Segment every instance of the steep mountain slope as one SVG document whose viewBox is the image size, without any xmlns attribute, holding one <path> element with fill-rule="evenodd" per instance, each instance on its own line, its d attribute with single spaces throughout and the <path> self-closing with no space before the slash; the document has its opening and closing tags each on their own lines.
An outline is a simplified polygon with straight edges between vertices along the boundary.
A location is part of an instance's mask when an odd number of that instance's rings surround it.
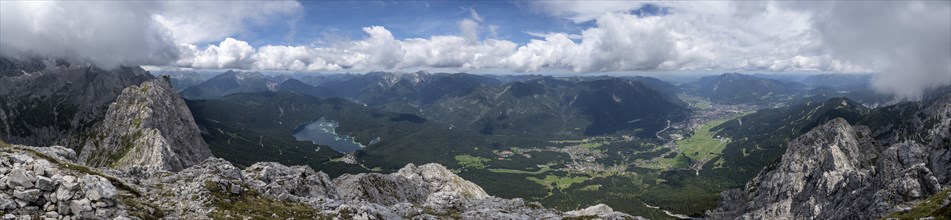
<svg viewBox="0 0 951 220">
<path fill-rule="evenodd" d="M 120 67 L 113 70 L 105 70 L 89 65 L 70 65 L 60 62 L 45 62 L 37 59 L 25 61 L 0 58 L 0 69 L 3 76 L 0 80 L 0 130 L 0 138 L 12 143 L 35 145 L 63 145 L 78 150 L 88 136 L 87 131 L 102 119 L 109 105 L 125 87 L 139 84 L 153 77 L 139 67 Z"/>
<path fill-rule="evenodd" d="M 849 90 L 864 89 L 869 87 L 873 75 L 869 74 L 818 74 L 814 75 L 809 75 L 800 81 L 804 84 L 813 87 L 820 87 L 838 90 Z"/>
<path fill-rule="evenodd" d="M 114 103 L 110 105 L 102 125 L 96 128 L 79 155 L 79 160 L 91 166 L 120 168 L 141 167 L 147 169 L 156 169 L 178 171 L 212 156 L 207 144 L 202 140 L 191 114 L 184 102 L 175 92 L 167 78 L 147 81 L 138 86 L 131 86 L 123 90 Z"/>
<path fill-rule="evenodd" d="M 688 170 L 672 170 L 661 173 L 659 177 L 666 182 L 647 191 L 644 197 L 648 203 L 680 214 L 702 215 L 703 211 L 715 208 L 721 191 L 741 186 L 756 176 L 762 168 L 774 163 L 786 150 L 789 141 L 830 120 L 842 118 L 852 123 L 858 123 L 871 110 L 846 98 L 836 98 L 819 102 L 803 103 L 779 108 L 763 109 L 720 124 L 709 129 L 710 135 L 725 140 L 724 149 L 705 163 L 700 171 Z M 677 205 L 688 202 L 690 206 Z"/>
<path fill-rule="evenodd" d="M 657 91 L 666 97 L 671 102 L 680 105 L 685 106 L 688 104 L 677 97 L 677 94 L 683 92 L 682 88 L 665 81 L 656 78 L 643 76 L 632 76 L 628 77 L 621 77 L 628 80 L 640 82 L 646 86 Z"/>
<path fill-rule="evenodd" d="M 615 78 L 585 81 L 569 81 L 548 77 L 529 81 L 509 83 L 498 87 L 484 87 L 466 96 L 449 97 L 423 110 L 423 115 L 433 119 L 447 122 L 453 125 L 480 131 L 487 134 L 526 135 L 592 135 L 609 134 L 621 131 L 629 131 L 641 136 L 649 136 L 667 126 L 667 120 L 676 121 L 685 119 L 690 110 L 669 101 L 663 95 L 639 82 Z"/>
<path fill-rule="evenodd" d="M 947 188 L 951 181 L 951 120 L 951 94 L 929 102 L 908 103 L 875 110 L 859 122 L 868 126 L 851 126 L 846 120 L 840 119 L 833 120 L 808 132 L 792 141 L 780 160 L 768 166 L 742 189 L 734 189 L 723 193 L 720 208 L 707 214 L 714 219 L 844 219 L 848 218 L 871 219 L 907 209 L 922 200 Z"/>
<path fill-rule="evenodd" d="M 323 98 L 336 97 L 335 92 L 326 87 L 320 86 L 313 86 L 305 83 L 299 80 L 291 78 L 292 79 L 287 79 L 277 85 L 276 91 L 289 92 L 293 92 L 311 96 L 316 97 Z"/>
<path fill-rule="evenodd" d="M 796 95 L 806 88 L 806 86 L 798 83 L 782 81 L 737 73 L 725 73 L 720 75 L 704 77 L 694 82 L 687 84 L 687 90 L 696 95 L 710 98 L 712 101 L 731 104 L 761 104 L 779 101 L 785 101 Z"/>
<path fill-rule="evenodd" d="M 368 167 L 379 167 L 385 170 L 394 170 L 408 163 L 438 162 L 444 164 L 455 164 L 453 151 L 465 150 L 457 145 L 463 144 L 477 146 L 489 145 L 482 137 L 462 130 L 450 130 L 447 125 L 430 121 L 415 115 L 384 112 L 339 98 L 322 99 L 295 93 L 265 93 L 233 94 L 217 100 L 194 100 L 188 102 L 205 139 L 210 145 L 215 155 L 245 166 L 262 161 L 272 161 L 297 165 L 309 165 L 335 175 L 343 173 L 366 171 L 362 167 L 331 160 L 343 156 L 327 146 L 317 146 L 309 142 L 297 141 L 292 134 L 298 126 L 323 118 L 340 122 L 336 132 L 354 137 L 355 141 L 370 146 L 355 153 L 358 158 L 366 161 Z M 371 141 L 378 138 L 380 142 L 370 145 Z"/>
<path fill-rule="evenodd" d="M 332 82 L 340 82 L 348 80 L 354 78 L 358 77 L 360 75 L 348 73 L 338 74 L 309 74 L 303 73 L 296 75 L 298 79 L 303 82 L 313 86 L 323 86 L 327 83 Z"/>
<path fill-rule="evenodd" d="M 35 59 L 13 59 L 4 57 L 0 57 L 0 76 L 5 77 L 14 77 L 29 73 L 41 71 L 45 69 L 49 66 L 58 66 L 65 65 L 65 63 L 61 61 L 57 60 L 46 60 L 37 58 Z"/>
<path fill-rule="evenodd" d="M 724 161 L 721 167 L 729 168 L 714 171 L 710 170 L 716 175 L 729 176 L 734 179 L 748 179 L 753 177 L 759 169 L 772 162 L 786 151 L 786 144 L 792 139 L 832 119 L 841 118 L 853 123 L 860 121 L 870 110 L 860 104 L 845 98 L 835 98 L 820 102 L 808 102 L 781 108 L 760 110 L 756 112 L 724 123 L 712 129 L 719 135 L 732 138 L 732 142 L 728 143 L 721 156 Z"/>
<path fill-rule="evenodd" d="M 678 103 L 669 101 L 676 98 L 667 97 L 661 93 L 646 86 L 638 81 L 628 81 L 616 79 L 611 79 L 578 83 L 579 85 L 586 88 L 579 92 L 574 99 L 572 105 L 593 122 L 585 130 L 585 134 L 591 135 L 608 134 L 623 130 L 634 130 L 639 136 L 649 135 L 662 129 L 670 123 L 686 119 L 690 111 Z M 636 129 L 644 129 L 637 133 Z"/>
<path fill-rule="evenodd" d="M 373 72 L 356 76 L 346 80 L 324 84 L 342 97 L 353 99 L 371 106 L 393 111 L 408 112 L 415 112 L 414 106 L 431 104 L 444 97 L 451 97 L 465 95 L 480 87 L 498 85 L 498 80 L 489 77 L 462 73 L 449 74 L 445 73 L 433 74 L 421 71 L 416 73 L 388 72 Z"/>
<path fill-rule="evenodd" d="M 276 91 L 276 87 L 278 83 L 270 79 L 266 76 L 258 72 L 228 71 L 197 85 L 189 87 L 181 92 L 181 96 L 187 99 L 212 99 L 221 97 L 229 94 L 247 92 Z"/>
</svg>

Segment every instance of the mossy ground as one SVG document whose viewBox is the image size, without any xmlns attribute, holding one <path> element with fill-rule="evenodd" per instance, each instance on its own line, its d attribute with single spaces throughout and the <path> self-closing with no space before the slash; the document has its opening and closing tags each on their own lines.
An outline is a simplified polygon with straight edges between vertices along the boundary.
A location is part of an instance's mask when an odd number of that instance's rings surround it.
<svg viewBox="0 0 951 220">
<path fill-rule="evenodd" d="M 553 175 L 546 175 L 544 179 L 540 179 L 535 177 L 527 177 L 526 179 L 534 182 L 538 184 L 552 189 L 556 188 L 562 190 L 569 188 L 572 184 L 578 184 L 588 180 L 588 177 L 582 176 L 573 176 L 564 177 Z"/>
<path fill-rule="evenodd" d="M 884 219 L 889 219 L 893 218 L 902 219 L 919 219 L 927 217 L 934 217 L 935 220 L 947 220 L 951 219 L 951 205 L 941 207 L 943 202 L 951 193 L 951 189 L 946 189 L 931 196 L 910 210 L 902 212 L 898 212 L 887 215 Z"/>
<path fill-rule="evenodd" d="M 455 158 L 459 165 L 465 168 L 484 169 L 485 167 L 485 163 L 486 163 L 492 160 L 491 159 L 468 155 L 469 154 L 464 154 L 466 155 L 456 155 Z"/>
<path fill-rule="evenodd" d="M 254 190 L 245 190 L 241 193 L 235 194 L 228 193 L 217 184 L 208 180 L 204 184 L 206 188 L 212 193 L 211 202 L 216 209 L 208 214 L 208 217 L 215 219 L 320 219 L 319 213 L 314 209 L 304 204 L 300 203 L 278 201 L 268 198 L 262 196 Z"/>
</svg>

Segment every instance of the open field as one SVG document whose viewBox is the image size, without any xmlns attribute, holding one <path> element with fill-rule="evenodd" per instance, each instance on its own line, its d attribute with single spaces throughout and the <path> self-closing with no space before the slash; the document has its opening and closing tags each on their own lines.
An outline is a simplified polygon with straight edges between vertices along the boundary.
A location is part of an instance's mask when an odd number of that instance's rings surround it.
<svg viewBox="0 0 951 220">
<path fill-rule="evenodd" d="M 715 133 L 709 130 L 725 122 L 730 119 L 721 119 L 710 121 L 704 124 L 692 135 L 688 138 L 676 141 L 676 143 L 681 151 L 688 157 L 694 160 L 708 160 L 720 154 L 724 150 L 727 143 L 729 142 L 727 138 L 718 138 Z"/>
</svg>

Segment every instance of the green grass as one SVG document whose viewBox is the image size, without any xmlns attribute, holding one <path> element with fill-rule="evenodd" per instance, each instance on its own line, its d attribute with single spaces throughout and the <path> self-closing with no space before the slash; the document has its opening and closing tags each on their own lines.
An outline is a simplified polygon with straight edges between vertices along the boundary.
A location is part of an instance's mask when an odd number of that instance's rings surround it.
<svg viewBox="0 0 951 220">
<path fill-rule="evenodd" d="M 893 218 L 902 219 L 920 219 L 926 217 L 933 217 L 937 220 L 946 220 L 951 219 L 951 205 L 942 207 L 942 204 L 945 198 L 948 198 L 948 195 L 951 194 L 951 189 L 946 189 L 931 196 L 924 201 L 914 207 L 910 210 L 903 212 L 898 212 L 890 214 L 883 219 Z"/>
<path fill-rule="evenodd" d="M 541 179 L 534 177 L 527 177 L 526 179 L 534 182 L 547 188 L 552 189 L 556 188 L 562 190 L 569 188 L 573 184 L 579 184 L 589 179 L 587 177 L 581 176 L 567 177 L 563 177 L 552 175 L 546 175 L 545 179 Z"/>
<path fill-rule="evenodd" d="M 208 213 L 208 217 L 215 219 L 316 219 L 319 213 L 314 209 L 302 203 L 286 202 L 273 200 L 262 196 L 254 190 L 247 190 L 238 194 L 232 194 L 220 188 L 218 184 L 207 180 L 203 185 L 212 193 L 211 202 L 215 208 L 212 212 Z"/>
<path fill-rule="evenodd" d="M 485 164 L 486 163 L 492 160 L 491 159 L 474 156 L 472 156 L 467 154 L 465 155 L 456 155 L 455 158 L 459 165 L 465 168 L 485 169 Z"/>
<path fill-rule="evenodd" d="M 503 173 L 522 174 L 526 174 L 535 175 L 544 173 L 550 171 L 551 169 L 547 167 L 544 167 L 536 171 L 525 171 L 521 170 L 503 169 L 487 169 L 491 172 L 496 173 Z"/>
<path fill-rule="evenodd" d="M 722 153 L 728 142 L 719 140 L 715 138 L 716 134 L 710 131 L 713 128 L 729 120 L 730 119 L 723 119 L 719 120 L 714 120 L 704 124 L 692 135 L 688 138 L 676 141 L 681 151 L 688 157 L 695 160 L 703 160 L 712 158 Z"/>
<path fill-rule="evenodd" d="M 666 170 L 676 168 L 688 168 L 690 164 L 689 159 L 681 154 L 677 154 L 674 158 L 669 158 L 665 157 L 657 159 L 660 164 L 655 165 L 643 166 L 642 167 L 655 169 L 659 169 Z"/>
</svg>

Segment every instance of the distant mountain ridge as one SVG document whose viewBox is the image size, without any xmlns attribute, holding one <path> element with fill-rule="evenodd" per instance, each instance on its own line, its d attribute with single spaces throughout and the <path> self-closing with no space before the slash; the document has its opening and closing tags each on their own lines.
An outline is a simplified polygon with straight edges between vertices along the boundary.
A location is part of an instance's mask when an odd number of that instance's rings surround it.
<svg viewBox="0 0 951 220">
<path fill-rule="evenodd" d="M 227 71 L 197 85 L 184 89 L 181 93 L 182 97 L 189 99 L 212 99 L 221 97 L 230 94 L 237 93 L 267 91 L 276 91 L 277 84 L 280 83 L 269 78 L 258 72 L 231 71 Z"/>
<path fill-rule="evenodd" d="M 272 77 L 267 76 L 259 72 L 250 72 L 229 70 L 212 78 L 183 90 L 180 92 L 181 96 L 187 99 L 217 99 L 232 94 L 239 93 L 270 92 L 279 91 L 294 92 L 319 97 L 330 97 L 335 95 L 333 91 L 321 86 L 315 86 L 304 83 L 299 80 L 283 75 Z"/>
<path fill-rule="evenodd" d="M 170 77 L 169 79 L 173 88 L 177 91 L 181 91 L 190 87 L 201 83 L 210 79 L 220 74 L 212 72 L 205 72 L 182 70 L 179 71 L 175 70 L 161 70 L 157 71 L 150 71 L 155 77 L 166 75 Z"/>
<path fill-rule="evenodd" d="M 703 77 L 696 81 L 686 85 L 686 90 L 696 95 L 700 96 L 707 97 L 713 101 L 730 104 L 740 104 L 749 103 L 758 104 L 771 102 L 788 100 L 792 96 L 804 91 L 806 87 L 804 85 L 794 82 L 782 81 L 744 74 L 736 73 L 725 73 L 720 75 Z"/>
<path fill-rule="evenodd" d="M 407 109 L 404 105 L 416 106 L 432 104 L 444 97 L 452 97 L 465 95 L 470 93 L 479 87 L 500 85 L 499 81 L 491 77 L 462 73 L 430 73 L 422 71 L 413 73 L 391 72 L 372 72 L 337 82 L 326 84 L 327 87 L 333 90 L 341 97 L 349 98 L 368 105 L 394 111 L 399 111 Z"/>
<path fill-rule="evenodd" d="M 668 97 L 638 81 L 633 81 L 616 78 L 586 81 L 569 81 L 548 77 L 533 80 L 514 82 L 496 87 L 484 87 L 466 96 L 450 97 L 423 110 L 423 116 L 480 131 L 484 133 L 517 134 L 556 135 L 593 135 L 608 134 L 625 130 L 644 129 L 637 134 L 646 136 L 650 135 L 667 125 L 667 120 L 678 121 L 686 119 L 690 110 L 675 102 L 671 102 Z"/>
</svg>

